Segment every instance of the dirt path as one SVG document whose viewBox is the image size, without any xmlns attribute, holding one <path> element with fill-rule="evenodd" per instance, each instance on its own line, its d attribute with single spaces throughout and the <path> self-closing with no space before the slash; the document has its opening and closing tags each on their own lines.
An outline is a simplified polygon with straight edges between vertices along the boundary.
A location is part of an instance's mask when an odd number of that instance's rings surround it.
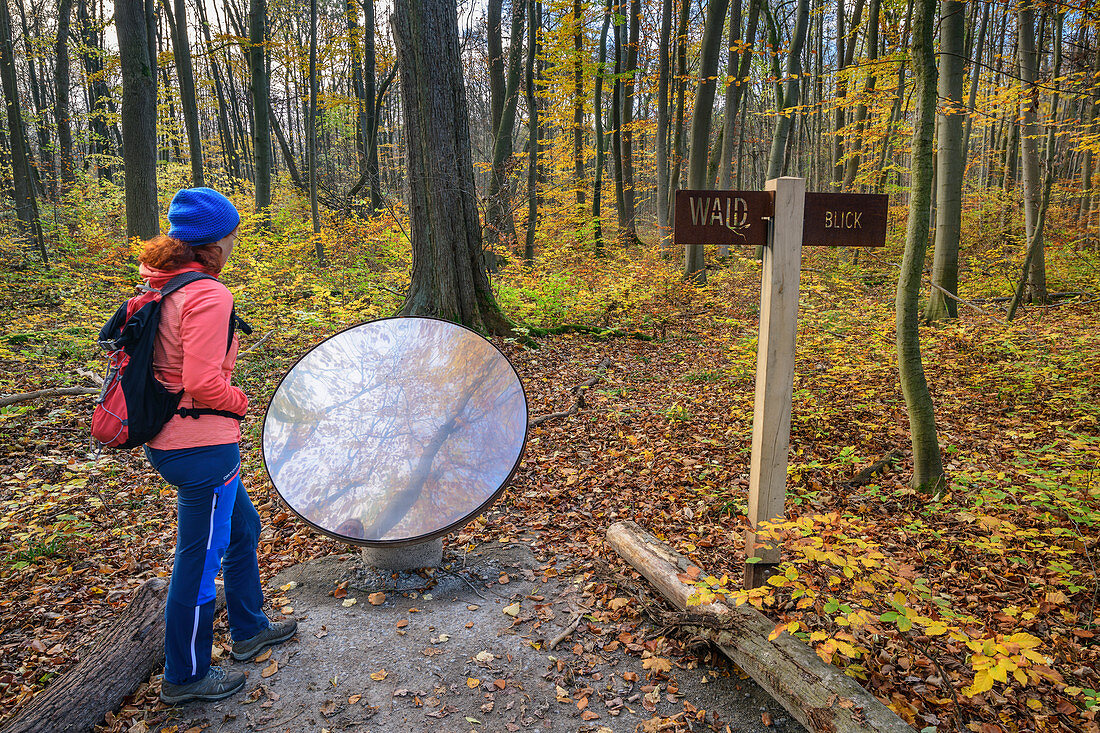
<svg viewBox="0 0 1100 733">
<path fill-rule="evenodd" d="M 382 573 L 363 568 L 356 554 L 322 558 L 287 569 L 273 579 L 269 592 L 284 600 L 300 623 L 297 637 L 260 662 L 222 662 L 249 673 L 244 693 L 208 706 L 193 704 L 167 711 L 164 726 L 182 731 L 201 726 L 226 733 L 252 731 L 601 731 L 669 730 L 798 731 L 803 729 L 760 689 L 731 667 L 683 669 L 657 655 L 645 655 L 645 641 L 654 631 L 639 626 L 635 633 L 608 640 L 599 625 L 582 618 L 577 630 L 549 651 L 548 643 L 570 626 L 582 601 L 581 583 L 567 576 L 544 578 L 526 544 L 486 544 L 462 557 L 448 556 L 435 574 Z M 643 652 L 649 662 L 624 652 L 624 647 Z"/>
</svg>

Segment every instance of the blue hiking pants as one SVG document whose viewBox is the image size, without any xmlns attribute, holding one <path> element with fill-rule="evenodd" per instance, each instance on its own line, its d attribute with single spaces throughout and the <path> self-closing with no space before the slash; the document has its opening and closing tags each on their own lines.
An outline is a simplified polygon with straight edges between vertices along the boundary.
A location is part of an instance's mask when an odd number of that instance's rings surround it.
<svg viewBox="0 0 1100 733">
<path fill-rule="evenodd" d="M 205 677 L 210 666 L 216 591 L 214 581 L 220 567 L 223 573 L 230 630 L 234 641 L 247 639 L 267 628 L 270 623 L 262 611 L 263 596 L 260 582 L 256 551 L 260 529 L 260 519 L 240 479 L 240 446 L 231 444 L 170 450 L 145 449 L 146 457 L 164 479 L 177 488 L 177 544 L 166 604 L 165 679 L 173 684 L 187 684 Z"/>
</svg>

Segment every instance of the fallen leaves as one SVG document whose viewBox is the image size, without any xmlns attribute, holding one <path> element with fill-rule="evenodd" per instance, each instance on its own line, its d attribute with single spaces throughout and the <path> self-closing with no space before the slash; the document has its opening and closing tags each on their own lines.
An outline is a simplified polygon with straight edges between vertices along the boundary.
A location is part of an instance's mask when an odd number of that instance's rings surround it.
<svg viewBox="0 0 1100 733">
<path fill-rule="evenodd" d="M 261 673 L 261 677 L 266 679 L 272 676 L 277 673 L 279 669 L 279 665 L 277 660 L 271 660 L 270 664 L 263 669 Z"/>
<path fill-rule="evenodd" d="M 386 600 L 386 596 L 384 592 L 375 592 L 368 595 L 368 602 L 372 605 L 378 606 L 383 604 Z"/>
</svg>

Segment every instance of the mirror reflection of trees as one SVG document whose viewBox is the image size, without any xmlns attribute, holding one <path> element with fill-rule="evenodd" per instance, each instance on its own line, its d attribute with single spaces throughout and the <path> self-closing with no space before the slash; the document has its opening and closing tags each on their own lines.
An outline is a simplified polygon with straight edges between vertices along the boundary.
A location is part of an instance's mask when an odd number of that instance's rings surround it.
<svg viewBox="0 0 1100 733">
<path fill-rule="evenodd" d="M 273 481 L 288 505 L 312 523 L 352 539 L 397 540 L 427 535 L 460 520 L 483 505 L 507 478 L 520 453 L 526 426 L 526 405 L 519 380 L 505 357 L 479 335 L 453 324 L 429 319 L 409 318 L 378 321 L 350 329 L 326 341 L 305 356 L 284 379 L 270 405 L 264 429 L 264 453 Z"/>
</svg>

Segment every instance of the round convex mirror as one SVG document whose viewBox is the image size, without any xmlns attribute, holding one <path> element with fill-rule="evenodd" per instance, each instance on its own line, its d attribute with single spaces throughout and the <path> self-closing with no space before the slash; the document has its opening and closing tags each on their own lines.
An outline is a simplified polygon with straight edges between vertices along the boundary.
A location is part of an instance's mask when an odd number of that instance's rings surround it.
<svg viewBox="0 0 1100 733">
<path fill-rule="evenodd" d="M 294 512 L 323 533 L 360 545 L 393 545 L 430 540 L 458 528 L 490 507 L 517 468 L 525 444 L 528 416 L 526 397 L 518 375 L 506 357 L 478 333 L 450 322 L 430 318 L 406 317 L 370 321 L 335 334 L 305 354 L 282 379 L 265 415 L 262 441 L 265 464 L 278 493 Z"/>
</svg>

